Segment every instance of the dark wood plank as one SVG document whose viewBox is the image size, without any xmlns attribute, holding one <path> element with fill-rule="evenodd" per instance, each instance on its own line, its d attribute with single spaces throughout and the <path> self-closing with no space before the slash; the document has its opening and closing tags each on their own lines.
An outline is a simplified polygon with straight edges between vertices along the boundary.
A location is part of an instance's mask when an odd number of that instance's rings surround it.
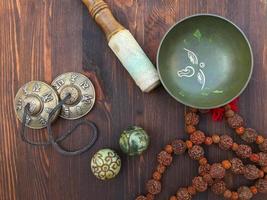
<svg viewBox="0 0 267 200">
<path fill-rule="evenodd" d="M 156 162 L 156 155 L 164 145 L 176 137 L 185 139 L 183 116 L 184 106 L 178 103 L 167 94 L 162 87 L 149 94 L 141 93 L 108 47 L 104 36 L 88 14 L 85 8 L 80 1 L 68 0 L 47 0 L 41 1 L 27 0 L 0 1 L 0 93 L 1 97 L 0 116 L 1 121 L 0 126 L 0 200 L 26 199 L 72 199 L 103 199 L 118 200 L 133 199 L 138 194 L 144 192 L 145 183 L 150 177 Z M 265 101 L 267 94 L 267 0 L 200 0 L 177 0 L 169 1 L 153 0 L 145 1 L 123 0 L 107 0 L 116 17 L 131 31 L 150 58 L 155 64 L 157 49 L 161 39 L 167 30 L 177 21 L 192 14 L 201 13 L 212 13 L 224 16 L 231 20 L 243 29 L 250 41 L 254 52 L 254 74 L 248 87 L 240 99 L 240 111 L 245 117 L 249 126 L 253 127 L 266 136 L 265 129 L 267 125 L 265 112 L 267 108 Z M 89 76 L 95 85 L 97 94 L 97 102 L 92 112 L 86 118 L 95 121 L 99 128 L 100 137 L 96 145 L 87 153 L 81 156 L 70 158 L 59 155 L 51 148 L 37 148 L 26 145 L 20 139 L 18 135 L 20 124 L 16 118 L 13 109 L 13 98 L 21 85 L 31 80 L 41 80 L 49 82 L 58 75 L 68 71 L 75 71 L 82 72 Z M 116 179 L 106 182 L 97 181 L 90 171 L 90 159 L 94 152 L 103 147 L 109 147 L 118 151 L 123 161 L 123 167 L 120 174 Z M 189 185 L 192 177 L 197 174 L 197 165 L 186 156 L 176 158 L 163 180 L 163 191 L 158 199 L 166 199 L 180 187 Z M 140 157 L 130 158 L 121 153 L 118 146 L 118 138 L 122 130 L 132 124 L 142 125 L 151 136 L 151 145 L 148 151 Z M 211 123 L 210 117 L 205 117 L 201 122 L 200 128 L 209 132 L 230 132 L 222 123 Z M 83 144 L 89 135 L 82 126 L 74 137 L 72 137 L 64 144 L 74 148 L 78 145 Z M 214 147 L 206 151 L 209 159 L 214 162 L 233 156 L 233 153 L 225 153 Z M 55 132 L 61 132 L 70 127 L 74 122 L 59 120 L 54 127 Z M 226 179 L 236 189 L 238 185 L 247 183 L 243 178 L 230 176 Z M 208 199 L 212 200 L 221 199 L 209 192 L 197 195 L 194 199 Z M 45 139 L 45 130 L 41 131 L 30 131 L 30 135 L 38 140 Z M 258 195 L 255 199 L 264 199 L 263 195 Z"/>
</svg>

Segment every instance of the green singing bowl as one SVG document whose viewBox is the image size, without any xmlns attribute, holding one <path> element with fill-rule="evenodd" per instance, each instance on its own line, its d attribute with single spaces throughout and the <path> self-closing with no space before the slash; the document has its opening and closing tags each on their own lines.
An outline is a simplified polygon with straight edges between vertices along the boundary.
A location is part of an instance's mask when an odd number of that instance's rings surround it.
<svg viewBox="0 0 267 200">
<path fill-rule="evenodd" d="M 227 104 L 240 95 L 246 87 L 251 77 L 253 69 L 253 54 L 248 40 L 242 31 L 235 24 L 224 18 L 216 15 L 206 14 L 201 14 L 188 17 L 180 21 L 171 28 L 165 35 L 161 43 L 158 51 L 157 62 L 158 72 L 163 85 L 170 95 L 183 104 L 196 108 L 205 109 L 209 109 L 219 107 Z"/>
</svg>

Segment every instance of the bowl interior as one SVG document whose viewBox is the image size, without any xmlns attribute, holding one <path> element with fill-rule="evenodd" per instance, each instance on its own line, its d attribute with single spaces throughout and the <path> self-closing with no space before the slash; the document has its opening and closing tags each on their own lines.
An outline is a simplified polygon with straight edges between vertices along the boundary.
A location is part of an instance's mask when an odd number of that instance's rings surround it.
<svg viewBox="0 0 267 200">
<path fill-rule="evenodd" d="M 250 78 L 252 72 L 253 60 L 250 44 L 245 36 L 238 27 L 229 21 L 218 16 L 210 15 L 197 15 L 185 19 L 178 23 L 170 29 L 163 39 L 159 49 L 157 63 L 159 75 L 164 86 L 171 95 L 180 102 L 186 105 L 198 108 L 215 108 L 226 104 L 238 96 L 245 88 Z"/>
</svg>

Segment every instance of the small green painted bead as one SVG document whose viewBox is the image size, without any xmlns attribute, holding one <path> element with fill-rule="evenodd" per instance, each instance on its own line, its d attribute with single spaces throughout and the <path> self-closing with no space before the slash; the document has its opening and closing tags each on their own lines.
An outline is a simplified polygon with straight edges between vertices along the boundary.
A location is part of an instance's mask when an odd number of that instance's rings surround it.
<svg viewBox="0 0 267 200">
<path fill-rule="evenodd" d="M 122 151 L 130 156 L 139 155 L 141 154 L 148 148 L 150 141 L 149 137 L 145 131 L 140 127 L 136 126 L 133 126 L 127 129 L 128 130 L 123 131 L 120 137 L 119 143 L 122 150 Z"/>
<path fill-rule="evenodd" d="M 121 165 L 121 160 L 117 153 L 114 151 L 110 149 L 102 149 L 95 153 L 95 154 L 91 160 L 91 168 L 92 172 L 98 179 L 105 180 L 111 179 L 116 177 L 120 171 Z"/>
</svg>

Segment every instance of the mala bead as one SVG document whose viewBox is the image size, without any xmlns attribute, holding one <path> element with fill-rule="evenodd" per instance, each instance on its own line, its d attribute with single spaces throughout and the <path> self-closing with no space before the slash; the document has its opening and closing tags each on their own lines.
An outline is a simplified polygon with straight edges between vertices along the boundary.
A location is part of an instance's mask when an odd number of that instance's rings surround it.
<svg viewBox="0 0 267 200">
<path fill-rule="evenodd" d="M 244 170 L 244 165 L 242 161 L 238 158 L 234 158 L 230 160 L 231 164 L 231 171 L 236 174 L 243 174 Z"/>
<path fill-rule="evenodd" d="M 155 195 L 160 193 L 161 191 L 161 183 L 159 181 L 152 179 L 148 181 L 146 185 L 147 191 L 152 194 Z"/>
<path fill-rule="evenodd" d="M 155 195 L 148 193 L 146 197 L 146 200 L 154 200 L 155 199 Z"/>
<path fill-rule="evenodd" d="M 216 195 L 220 195 L 224 194 L 224 193 L 226 190 L 227 189 L 226 186 L 225 182 L 221 180 L 217 181 L 211 186 L 211 188 L 212 192 L 216 194 Z"/>
<path fill-rule="evenodd" d="M 267 166 L 265 166 L 260 169 L 265 173 L 267 173 Z"/>
<path fill-rule="evenodd" d="M 139 196 L 135 199 L 138 200 L 146 200 L 148 199 L 144 196 L 142 195 L 140 196 Z"/>
<path fill-rule="evenodd" d="M 160 180 L 162 176 L 161 173 L 160 173 L 157 171 L 155 171 L 152 176 L 154 180 L 160 181 L 158 180 Z"/>
<path fill-rule="evenodd" d="M 267 193 L 267 179 L 259 179 L 255 184 L 256 189 L 257 187 L 258 192 L 263 193 Z"/>
<path fill-rule="evenodd" d="M 211 167 L 210 164 L 206 164 L 204 165 L 200 165 L 198 169 L 199 175 L 204 176 L 204 175 L 209 173 Z"/>
<path fill-rule="evenodd" d="M 177 200 L 191 200 L 192 198 L 191 194 L 188 192 L 187 188 L 181 188 L 177 191 L 176 198 L 177 196 Z"/>
<path fill-rule="evenodd" d="M 157 161 L 161 164 L 166 165 L 164 166 L 168 166 L 172 163 L 172 159 L 173 159 L 171 155 L 172 154 L 170 154 L 165 151 L 161 151 L 158 155 L 157 157 Z"/>
<path fill-rule="evenodd" d="M 226 190 L 223 195 L 225 199 L 230 199 L 232 195 L 232 192 L 230 190 Z"/>
<path fill-rule="evenodd" d="M 207 183 L 210 187 L 212 185 L 214 181 L 210 174 L 208 174 L 208 173 L 204 175 L 203 178 L 204 181 L 207 182 Z"/>
<path fill-rule="evenodd" d="M 232 110 L 229 110 L 225 112 L 225 116 L 226 118 L 230 118 L 234 116 L 235 114 L 236 113 Z"/>
<path fill-rule="evenodd" d="M 250 200 L 253 196 L 253 194 L 249 188 L 245 186 L 243 186 L 239 188 L 237 192 L 238 192 L 239 198 L 241 200 Z"/>
<path fill-rule="evenodd" d="M 235 129 L 236 133 L 239 135 L 243 135 L 245 131 L 245 128 L 243 127 L 239 127 Z"/>
<path fill-rule="evenodd" d="M 238 157 L 243 158 L 249 158 L 252 153 L 252 150 L 250 146 L 241 144 L 242 145 L 239 145 L 237 150 L 236 153 Z"/>
<path fill-rule="evenodd" d="M 203 181 L 205 180 L 200 176 L 197 177 L 196 177 L 192 180 L 192 184 L 195 189 L 199 192 L 203 192 L 207 190 L 207 182 Z"/>
<path fill-rule="evenodd" d="M 259 178 L 264 178 L 265 175 L 264 171 L 260 170 L 259 171 Z"/>
<path fill-rule="evenodd" d="M 169 200 L 177 200 L 176 196 L 171 196 Z"/>
<path fill-rule="evenodd" d="M 190 195 L 192 196 L 196 194 L 196 190 L 193 186 L 189 186 L 187 189 Z"/>
<path fill-rule="evenodd" d="M 198 160 L 204 156 L 204 150 L 201 146 L 197 145 L 195 145 L 190 149 L 188 151 L 189 157 L 194 160 Z"/>
<path fill-rule="evenodd" d="M 191 125 L 187 125 L 189 126 L 186 126 L 186 132 L 189 134 L 191 134 L 195 132 L 196 130 L 195 126 Z"/>
<path fill-rule="evenodd" d="M 187 146 L 185 142 L 182 140 L 174 140 L 171 144 L 171 145 L 173 149 L 174 154 L 179 155 L 183 154 L 186 150 Z"/>
<path fill-rule="evenodd" d="M 244 134 L 241 135 L 241 138 L 248 143 L 252 143 L 256 141 L 257 137 L 257 134 L 255 130 L 250 128 L 246 128 L 248 129 L 245 129 Z"/>
<path fill-rule="evenodd" d="M 242 117 L 240 115 L 236 114 L 233 114 L 235 115 L 227 119 L 228 124 L 231 128 L 235 129 L 244 125 L 244 121 Z"/>
<path fill-rule="evenodd" d="M 259 152 L 261 153 L 258 153 L 259 158 L 258 163 L 259 165 L 263 167 L 266 166 L 267 166 L 267 153 Z"/>
<path fill-rule="evenodd" d="M 222 160 L 222 165 L 225 170 L 226 168 L 226 170 L 231 168 L 231 162 L 228 160 L 224 160 L 223 162 Z"/>
<path fill-rule="evenodd" d="M 231 110 L 231 105 L 228 104 L 224 106 L 225 111 Z"/>
<path fill-rule="evenodd" d="M 215 134 L 213 135 L 212 136 L 213 143 L 219 143 L 220 141 L 220 136 Z"/>
<path fill-rule="evenodd" d="M 258 162 L 260 157 L 259 156 L 258 154 L 251 154 L 249 159 L 253 162 Z"/>
<path fill-rule="evenodd" d="M 171 154 L 173 153 L 173 149 L 171 145 L 166 145 L 164 150 L 168 153 Z"/>
<path fill-rule="evenodd" d="M 210 172 L 211 177 L 217 179 L 222 179 L 225 175 L 225 170 L 222 165 L 223 164 L 217 163 L 215 163 L 211 165 Z"/>
<path fill-rule="evenodd" d="M 258 178 L 259 178 L 259 169 L 254 165 L 246 165 L 244 168 L 244 174 L 245 178 L 247 178 L 249 180 L 254 180 Z"/>
<path fill-rule="evenodd" d="M 203 143 L 205 140 L 205 134 L 201 131 L 197 130 L 199 131 L 196 131 L 190 135 L 190 138 L 191 142 L 198 145 Z"/>
<path fill-rule="evenodd" d="M 185 121 L 186 125 L 191 125 L 196 126 L 199 122 L 199 117 L 196 113 L 192 112 L 190 112 L 186 114 L 185 117 Z"/>
<path fill-rule="evenodd" d="M 228 135 L 223 135 L 220 137 L 219 146 L 220 148 L 224 150 L 227 150 L 231 148 L 233 144 L 233 139 Z"/>
<path fill-rule="evenodd" d="M 213 141 L 211 137 L 206 137 L 205 139 L 205 143 L 206 145 L 210 145 L 214 142 Z"/>
<path fill-rule="evenodd" d="M 267 139 L 263 139 L 265 140 L 260 144 L 259 145 L 259 149 L 263 152 L 267 153 Z"/>
<path fill-rule="evenodd" d="M 157 166 L 157 171 L 161 174 L 163 174 L 165 172 L 166 168 L 164 165 L 160 164 Z"/>
<path fill-rule="evenodd" d="M 256 143 L 258 144 L 262 144 L 264 141 L 264 137 L 260 135 L 258 135 L 256 139 Z"/>
</svg>

